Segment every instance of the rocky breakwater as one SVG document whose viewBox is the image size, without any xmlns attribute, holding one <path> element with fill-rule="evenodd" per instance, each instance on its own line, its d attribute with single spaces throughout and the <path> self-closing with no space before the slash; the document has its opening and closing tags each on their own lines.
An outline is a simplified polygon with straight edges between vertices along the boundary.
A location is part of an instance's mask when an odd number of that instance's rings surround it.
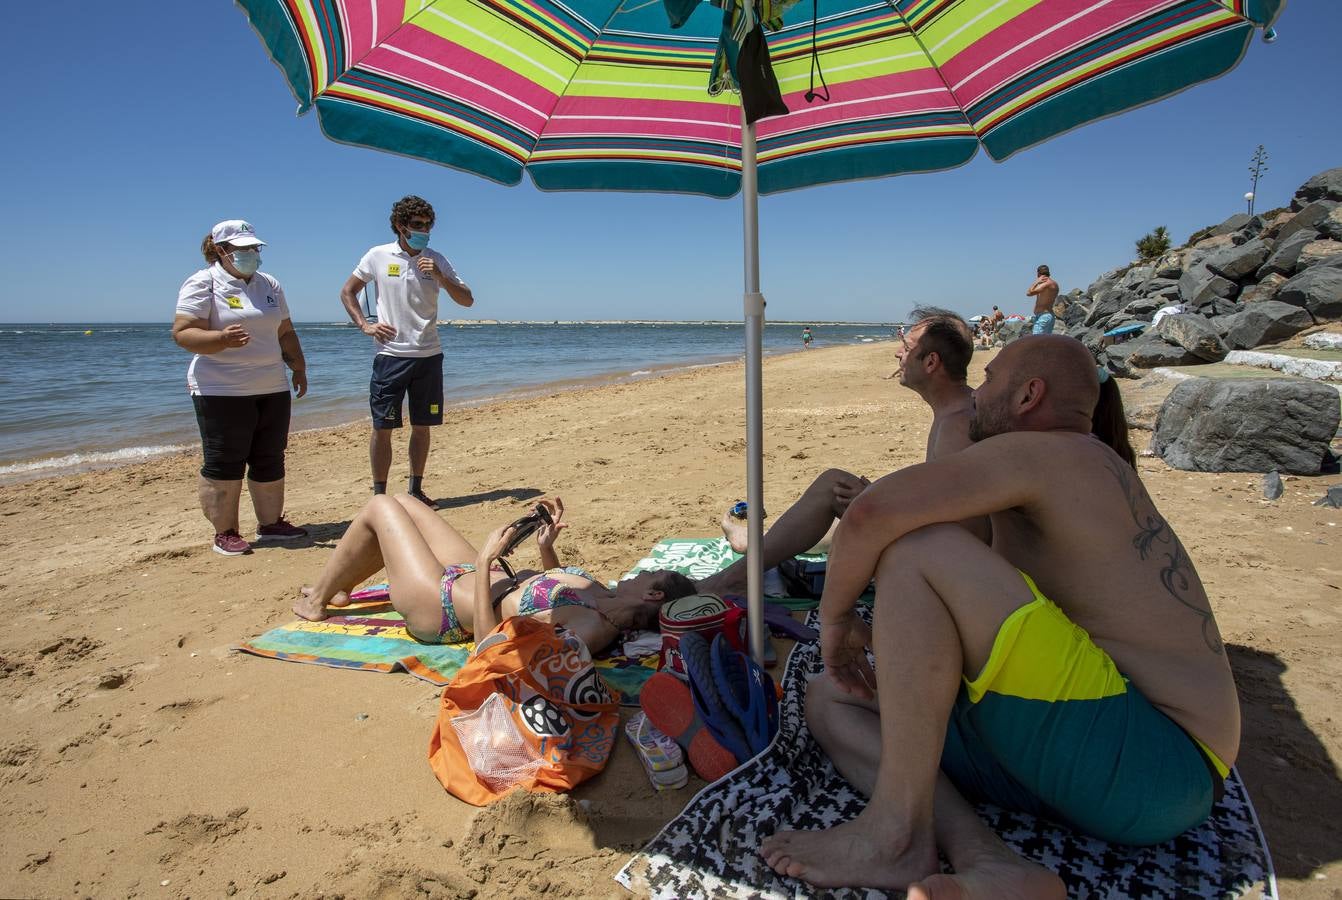
<svg viewBox="0 0 1342 900">
<path fill-rule="evenodd" d="M 1240 214 L 1193 236 L 1186 245 L 1104 274 L 1086 289 L 1062 296 L 1055 308 L 1067 331 L 1090 347 L 1100 365 L 1119 377 L 1139 378 L 1152 368 L 1217 363 L 1231 353 L 1277 343 L 1317 326 L 1342 321 L 1342 170 L 1341 166 L 1313 176 L 1296 191 L 1288 207 L 1255 216 Z M 1193 378 L 1177 386 L 1162 403 L 1151 448 L 1176 468 L 1206 471 L 1282 471 L 1308 475 L 1336 469 L 1337 459 L 1330 449 L 1339 424 L 1339 398 L 1336 386 L 1295 379 Z M 1119 343 L 1105 333 L 1134 324 L 1145 325 L 1134 338 Z"/>
</svg>

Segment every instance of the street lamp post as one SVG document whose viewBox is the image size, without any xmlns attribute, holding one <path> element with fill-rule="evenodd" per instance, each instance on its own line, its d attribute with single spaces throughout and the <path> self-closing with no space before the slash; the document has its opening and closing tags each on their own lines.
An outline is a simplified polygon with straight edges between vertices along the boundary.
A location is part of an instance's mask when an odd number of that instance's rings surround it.
<svg viewBox="0 0 1342 900">
<path fill-rule="evenodd" d="M 1244 198 L 1248 205 L 1248 213 L 1251 217 L 1253 214 L 1253 207 L 1255 196 L 1254 192 L 1251 191 L 1244 194 Z"/>
</svg>

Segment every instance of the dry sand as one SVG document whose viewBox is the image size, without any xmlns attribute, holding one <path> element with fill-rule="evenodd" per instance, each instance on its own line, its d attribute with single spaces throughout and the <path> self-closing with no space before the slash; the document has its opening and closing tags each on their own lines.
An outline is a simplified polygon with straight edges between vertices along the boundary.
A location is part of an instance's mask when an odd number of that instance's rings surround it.
<svg viewBox="0 0 1342 900">
<path fill-rule="evenodd" d="M 655 794 L 622 742 L 604 773 L 568 797 L 521 797 L 480 812 L 444 793 L 426 763 L 438 692 L 413 678 L 282 663 L 231 652 L 234 643 L 285 621 L 299 585 L 312 579 L 367 493 L 366 430 L 352 427 L 295 435 L 289 454 L 289 514 L 314 532 L 310 543 L 231 559 L 212 554 L 194 493 L 196 457 L 181 455 L 121 469 L 0 487 L 0 594 L 10 626 L 0 638 L 0 691 L 5 709 L 0 758 L 0 896 L 219 896 L 621 896 L 610 876 L 690 798 L 692 790 Z M 1342 512 L 1310 505 L 1338 478 L 1288 479 L 1283 499 L 1264 502 L 1258 476 L 1189 474 L 1143 458 L 1140 474 L 1190 550 L 1213 598 L 1245 704 L 1245 740 L 1239 763 L 1264 823 L 1286 897 L 1342 896 L 1342 792 L 1336 763 L 1342 746 L 1339 712 Z M 662 536 L 709 536 L 724 507 L 744 490 L 742 369 L 739 364 L 459 411 L 435 439 L 428 489 L 448 501 L 444 514 L 473 538 L 518 515 L 533 492 L 558 493 L 570 509 L 564 558 L 614 578 Z M 922 457 L 928 415 L 914 394 L 885 379 L 896 365 L 890 343 L 798 353 L 766 361 L 766 506 L 781 511 L 824 466 L 837 465 L 874 477 Z M 394 482 L 404 484 L 405 448 L 398 442 Z"/>
</svg>

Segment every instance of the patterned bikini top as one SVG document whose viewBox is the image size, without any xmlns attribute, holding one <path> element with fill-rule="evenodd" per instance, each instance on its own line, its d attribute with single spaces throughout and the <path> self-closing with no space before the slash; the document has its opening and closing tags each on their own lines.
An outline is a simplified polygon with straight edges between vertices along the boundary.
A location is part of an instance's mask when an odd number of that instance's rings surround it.
<svg viewBox="0 0 1342 900">
<path fill-rule="evenodd" d="M 550 576 L 552 572 L 576 575 L 587 579 L 594 584 L 601 584 L 599 580 L 580 568 L 573 566 L 566 566 L 559 569 L 552 569 L 534 578 L 524 586 L 518 605 L 518 615 L 530 616 L 543 611 L 552 610 L 568 606 L 579 606 L 596 610 L 595 601 L 589 601 L 579 594 L 577 589 Z"/>
</svg>

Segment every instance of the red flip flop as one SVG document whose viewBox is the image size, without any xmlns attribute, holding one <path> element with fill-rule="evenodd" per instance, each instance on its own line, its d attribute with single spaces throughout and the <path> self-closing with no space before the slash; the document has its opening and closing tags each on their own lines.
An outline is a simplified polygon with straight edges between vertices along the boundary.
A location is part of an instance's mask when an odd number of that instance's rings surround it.
<svg viewBox="0 0 1342 900">
<path fill-rule="evenodd" d="M 737 768 L 738 762 L 735 756 L 710 732 L 696 712 L 689 688 L 683 681 L 668 673 L 660 672 L 651 676 L 640 691 L 640 703 L 649 720 L 658 730 L 671 737 L 684 749 L 695 772 L 706 781 L 716 781 Z"/>
</svg>

